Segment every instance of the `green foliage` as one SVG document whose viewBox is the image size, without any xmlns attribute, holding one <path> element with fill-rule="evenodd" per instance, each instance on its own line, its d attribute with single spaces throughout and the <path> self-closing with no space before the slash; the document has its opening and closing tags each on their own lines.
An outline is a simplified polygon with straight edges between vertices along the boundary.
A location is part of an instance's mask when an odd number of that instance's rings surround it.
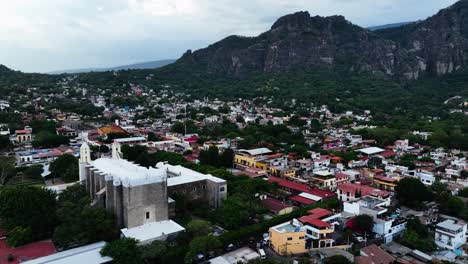
<svg viewBox="0 0 468 264">
<path fill-rule="evenodd" d="M 64 154 L 60 156 L 50 164 L 50 171 L 55 174 L 56 177 L 60 177 L 63 181 L 68 182 L 73 182 L 78 180 L 79 176 L 78 159 L 72 155 L 70 154 Z"/>
<path fill-rule="evenodd" d="M 460 217 L 466 219 L 467 219 L 468 213 L 468 207 L 463 201 L 463 200 L 458 197 L 454 196 L 448 191 L 445 191 L 438 195 L 436 199 L 439 204 L 439 209 L 441 213 L 450 215 L 456 217 Z"/>
<path fill-rule="evenodd" d="M 114 263 L 119 264 L 137 264 L 142 263 L 142 256 L 140 251 L 137 245 L 137 240 L 130 238 L 124 238 L 115 240 L 105 245 L 99 253 L 103 256 L 108 256 L 112 258 Z"/>
<path fill-rule="evenodd" d="M 405 178 L 400 180 L 397 185 L 395 189 L 397 200 L 402 204 L 413 208 L 421 206 L 423 201 L 430 201 L 432 198 L 432 193 L 419 179 L 413 178 Z"/>
<path fill-rule="evenodd" d="M 234 156 L 234 152 L 232 149 L 228 148 L 221 153 L 219 157 L 219 165 L 222 167 L 228 168 L 232 168 L 233 164 Z"/>
<path fill-rule="evenodd" d="M 16 161 L 14 157 L 2 156 L 0 156 L 0 186 L 5 185 L 5 184 L 11 177 L 15 176 L 17 172 L 15 167 L 15 163 Z"/>
<path fill-rule="evenodd" d="M 186 229 L 188 233 L 195 237 L 198 236 L 202 236 L 206 235 L 211 232 L 212 228 L 211 223 L 207 221 L 203 220 L 192 220 L 187 224 Z"/>
<path fill-rule="evenodd" d="M 151 260 L 153 264 L 154 263 L 161 263 L 162 258 L 167 254 L 168 250 L 168 246 L 166 242 L 162 241 L 155 241 L 150 244 L 141 246 L 140 246 L 139 250 L 140 250 L 142 258 L 146 260 L 146 261 Z"/>
<path fill-rule="evenodd" d="M 9 138 L 9 136 L 0 136 L 0 151 L 6 151 L 10 150 L 12 146 L 11 142 Z"/>
<path fill-rule="evenodd" d="M 199 156 L 200 164 L 204 165 L 208 165 L 216 167 L 219 166 L 219 151 L 217 147 L 215 146 L 210 146 L 208 150 L 201 150 Z"/>
<path fill-rule="evenodd" d="M 188 134 L 193 133 L 197 133 L 197 128 L 191 120 L 188 120 L 184 122 L 177 122 L 172 125 L 171 130 L 173 132 L 181 134 L 185 134 L 185 128 L 188 130 L 186 131 Z"/>
<path fill-rule="evenodd" d="M 354 218 L 355 224 L 356 227 L 360 230 L 364 232 L 369 232 L 371 231 L 374 224 L 373 218 L 371 216 L 364 214 L 360 214 L 362 215 L 359 215 Z"/>
<path fill-rule="evenodd" d="M 17 247 L 32 242 L 33 240 L 32 232 L 30 227 L 25 228 L 20 226 L 18 226 L 9 232 L 8 231 L 7 242 L 11 247 Z"/>
<path fill-rule="evenodd" d="M 18 226 L 31 231 L 33 239 L 40 239 L 50 236 L 56 223 L 56 216 L 55 212 L 56 204 L 56 198 L 54 193 L 49 190 L 41 188 L 29 186 L 21 186 L 17 187 L 2 187 L 0 190 L 0 216 L 2 228 L 9 232 Z"/>
<path fill-rule="evenodd" d="M 42 131 L 37 134 L 32 142 L 33 147 L 38 148 L 50 148 L 57 147 L 61 145 L 67 144 L 69 143 L 69 139 L 67 137 L 58 135 L 55 134 L 47 131 Z"/>
<path fill-rule="evenodd" d="M 103 208 L 97 207 L 91 207 L 89 197 L 83 185 L 76 184 L 68 188 L 59 195 L 57 215 L 60 223 L 55 230 L 53 236 L 53 240 L 59 247 L 66 248 L 88 244 L 104 240 L 112 239 L 116 236 L 115 221 L 113 215 Z"/>
<path fill-rule="evenodd" d="M 56 133 L 56 124 L 54 121 L 42 120 L 36 119 L 32 121 L 31 121 L 29 125 L 34 133 L 47 132 L 54 134 Z"/>
<path fill-rule="evenodd" d="M 400 242 L 404 245 L 409 247 L 413 249 L 417 249 L 426 252 L 430 252 L 436 249 L 436 246 L 433 240 L 433 238 L 429 233 L 427 227 L 420 222 L 418 218 L 411 218 L 413 219 L 408 219 L 407 226 L 405 233 Z"/>
<path fill-rule="evenodd" d="M 197 254 L 206 254 L 212 251 L 218 251 L 222 248 L 222 244 L 218 237 L 212 235 L 208 235 L 206 236 L 196 237 L 190 242 L 189 246 L 189 250 L 185 257 L 185 263 L 192 263 L 192 262 Z"/>
<path fill-rule="evenodd" d="M 458 195 L 459 196 L 463 197 L 468 198 L 468 187 L 466 187 L 461 190 L 459 190 Z"/>
<path fill-rule="evenodd" d="M 308 210 L 319 207 L 331 210 L 332 209 L 337 209 L 339 206 L 339 201 L 336 199 L 327 199 L 327 200 L 308 206 L 295 210 L 291 213 L 275 217 L 271 219 L 255 224 L 245 225 L 238 229 L 229 231 L 220 236 L 223 246 L 240 243 L 253 236 L 259 236 L 268 230 L 272 226 L 273 226 L 289 221 L 294 218 L 298 218 L 302 216 L 306 215 Z"/>
</svg>

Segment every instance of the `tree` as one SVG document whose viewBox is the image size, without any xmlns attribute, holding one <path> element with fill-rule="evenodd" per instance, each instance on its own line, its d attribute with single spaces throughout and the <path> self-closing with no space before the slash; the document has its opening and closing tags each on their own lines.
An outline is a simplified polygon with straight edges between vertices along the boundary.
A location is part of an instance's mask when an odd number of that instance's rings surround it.
<svg viewBox="0 0 468 264">
<path fill-rule="evenodd" d="M 0 150 L 4 151 L 5 150 L 10 150 L 12 145 L 10 140 L 9 137 L 10 136 L 0 136 Z"/>
<path fill-rule="evenodd" d="M 222 246 L 221 242 L 218 237 L 211 235 L 206 235 L 208 236 L 197 237 L 192 240 L 189 245 L 189 250 L 185 257 L 185 263 L 192 263 L 192 262 L 197 254 L 206 254 L 210 252 L 211 251 L 218 251 Z"/>
<path fill-rule="evenodd" d="M 466 187 L 464 188 L 460 190 L 459 189 L 458 196 L 459 196 L 467 198 L 468 196 L 468 187 Z"/>
<path fill-rule="evenodd" d="M 160 141 L 161 139 L 160 137 L 156 136 L 153 132 L 149 132 L 147 136 L 148 141 Z"/>
<path fill-rule="evenodd" d="M 432 199 L 432 193 L 419 179 L 407 177 L 399 181 L 395 189 L 397 200 L 402 204 L 411 207 L 420 207 L 423 201 L 428 201 Z"/>
<path fill-rule="evenodd" d="M 228 148 L 229 149 L 224 150 L 219 157 L 219 161 L 221 166 L 228 168 L 231 168 L 233 164 L 234 156 L 234 152 L 232 149 Z"/>
<path fill-rule="evenodd" d="M 324 264 L 352 264 L 352 263 L 349 259 L 345 257 L 340 255 L 335 255 L 337 256 L 332 256 L 327 258 L 324 260 Z"/>
<path fill-rule="evenodd" d="M 59 195 L 57 215 L 60 223 L 55 230 L 53 235 L 53 239 L 56 244 L 64 249 L 72 246 L 83 245 L 103 240 L 110 240 L 116 236 L 115 221 L 114 216 L 103 208 L 90 206 L 90 200 L 84 186 L 77 184 L 68 188 Z"/>
<path fill-rule="evenodd" d="M 444 192 L 438 197 L 439 209 L 442 213 L 457 217 L 459 217 L 463 215 L 465 207 L 465 203 L 458 197 L 454 196 L 449 192 Z"/>
<path fill-rule="evenodd" d="M 163 241 L 155 241 L 150 244 L 142 246 L 140 248 L 142 258 L 146 260 L 149 259 L 153 260 L 153 263 L 157 263 L 161 262 L 160 259 L 167 253 L 168 249 L 167 243 Z"/>
<path fill-rule="evenodd" d="M 37 134 L 36 135 L 32 143 L 33 147 L 38 148 L 42 147 L 45 148 L 50 148 L 57 147 L 61 145 L 67 144 L 69 143 L 69 139 L 67 137 L 63 136 L 57 135 L 48 131 L 42 131 Z"/>
<path fill-rule="evenodd" d="M 15 162 L 15 158 L 13 157 L 2 156 L 1 158 L 0 156 L 0 186 L 5 185 L 5 184 L 8 180 L 10 178 L 16 175 Z"/>
<path fill-rule="evenodd" d="M 12 247 L 15 247 L 23 245 L 29 243 L 33 241 L 31 228 L 29 227 L 25 228 L 20 226 L 16 226 L 12 231 L 8 232 L 7 240 L 8 244 Z"/>
<path fill-rule="evenodd" d="M 60 177 L 63 181 L 68 182 L 73 182 L 78 180 L 79 178 L 79 170 L 78 165 L 79 167 L 78 159 L 74 156 L 70 154 L 64 154 L 60 156 L 50 164 L 50 170 L 56 177 Z"/>
<path fill-rule="evenodd" d="M 203 220 L 192 220 L 187 224 L 187 228 L 186 228 L 188 233 L 195 237 L 197 236 L 201 236 L 206 235 L 212 230 L 211 223 L 207 221 Z"/>
<path fill-rule="evenodd" d="M 122 238 L 108 243 L 101 249 L 100 254 L 103 256 L 107 256 L 112 258 L 114 263 L 119 264 L 137 264 L 142 263 L 142 257 L 141 252 L 138 247 L 138 241 L 132 238 Z"/>
<path fill-rule="evenodd" d="M 200 164 L 205 165 L 210 165 L 215 167 L 219 166 L 220 162 L 220 157 L 218 148 L 215 146 L 210 146 L 208 150 L 201 150 L 199 156 Z"/>
<path fill-rule="evenodd" d="M 56 216 L 55 212 L 56 204 L 56 196 L 52 191 L 42 188 L 27 186 L 21 186 L 17 187 L 4 187 L 0 189 L 0 212 L 1 226 L 8 232 L 19 226 L 26 229 L 30 228 L 33 239 L 41 239 L 50 235 L 56 223 Z"/>
<path fill-rule="evenodd" d="M 354 221 L 356 227 L 363 232 L 369 232 L 371 231 L 374 224 L 373 222 L 373 218 L 371 216 L 364 214 L 361 215 L 359 215 L 354 218 L 355 223 Z"/>
</svg>

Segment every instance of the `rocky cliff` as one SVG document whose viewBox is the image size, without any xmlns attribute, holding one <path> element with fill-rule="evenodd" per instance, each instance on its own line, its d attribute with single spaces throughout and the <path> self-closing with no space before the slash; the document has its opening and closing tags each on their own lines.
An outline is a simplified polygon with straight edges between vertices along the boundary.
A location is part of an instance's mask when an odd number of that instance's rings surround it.
<svg viewBox="0 0 468 264">
<path fill-rule="evenodd" d="M 218 73 L 241 78 L 256 72 L 285 72 L 298 67 L 325 66 L 337 66 L 346 67 L 351 71 L 362 71 L 399 78 L 416 79 L 425 74 L 440 75 L 451 73 L 466 66 L 468 58 L 468 0 L 461 0 L 452 6 L 425 20 L 400 27 L 376 31 L 371 31 L 352 24 L 341 16 L 322 17 L 312 16 L 307 12 L 299 12 L 281 17 L 272 26 L 270 30 L 256 37 L 231 36 L 196 52 L 187 51 L 175 64 L 201 68 L 208 73 Z"/>
</svg>

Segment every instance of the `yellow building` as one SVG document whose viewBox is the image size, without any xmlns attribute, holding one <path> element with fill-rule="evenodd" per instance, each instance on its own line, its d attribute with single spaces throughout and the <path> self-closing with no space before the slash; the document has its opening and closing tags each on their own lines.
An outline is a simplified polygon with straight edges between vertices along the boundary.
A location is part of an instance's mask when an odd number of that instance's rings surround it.
<svg viewBox="0 0 468 264">
<path fill-rule="evenodd" d="M 271 248 L 277 253 L 281 255 L 296 254 L 302 254 L 308 252 L 306 248 L 306 231 L 305 227 L 300 224 L 295 218 L 291 221 L 272 227 L 269 230 Z"/>
<path fill-rule="evenodd" d="M 266 170 L 266 164 L 262 162 L 261 161 L 265 159 L 265 155 L 271 154 L 271 150 L 270 150 L 266 148 L 256 148 L 258 149 L 244 150 L 239 150 L 234 157 L 234 162 L 237 167 L 244 168 L 257 168 Z"/>
</svg>

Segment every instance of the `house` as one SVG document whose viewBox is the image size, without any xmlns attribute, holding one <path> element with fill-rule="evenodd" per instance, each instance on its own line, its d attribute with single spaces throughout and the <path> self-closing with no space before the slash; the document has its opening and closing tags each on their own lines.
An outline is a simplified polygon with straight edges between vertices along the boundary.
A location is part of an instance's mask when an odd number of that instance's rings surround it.
<svg viewBox="0 0 468 264">
<path fill-rule="evenodd" d="M 338 186 L 336 191 L 339 200 L 343 202 L 355 200 L 363 196 L 371 196 L 387 200 L 390 200 L 391 193 L 387 191 L 378 189 L 368 186 L 360 184 L 354 183 L 345 183 L 339 186 Z"/>
<path fill-rule="evenodd" d="M 105 126 L 97 128 L 97 131 L 100 136 L 106 137 L 110 134 L 115 134 L 126 135 L 129 133 L 121 127 L 117 125 L 113 125 L 111 126 Z"/>
<path fill-rule="evenodd" d="M 32 129 L 29 127 L 25 127 L 24 129 L 20 130 L 15 130 L 15 134 L 13 138 L 14 143 L 32 142 Z"/>
<path fill-rule="evenodd" d="M 335 175 L 336 181 L 336 185 L 339 186 L 341 185 L 349 182 L 349 175 L 344 173 L 338 173 Z"/>
<path fill-rule="evenodd" d="M 336 179 L 335 175 L 331 172 L 327 170 L 322 170 L 320 171 L 315 171 L 313 172 L 314 174 L 311 179 L 311 183 L 318 187 L 318 188 L 323 189 L 334 191 L 336 190 Z"/>
<path fill-rule="evenodd" d="M 78 134 L 76 130 L 72 128 L 65 126 L 61 126 L 63 127 L 56 128 L 56 134 L 61 136 L 72 137 L 76 137 Z"/>
<path fill-rule="evenodd" d="M 357 151 L 366 156 L 371 157 L 378 155 L 384 152 L 385 152 L 385 150 L 377 147 L 367 147 L 369 148 L 365 148 L 357 150 Z"/>
<path fill-rule="evenodd" d="M 437 246 L 447 249 L 452 250 L 457 249 L 467 242 L 467 224 L 456 220 L 448 219 L 436 225 L 435 234 L 435 242 Z"/>
<path fill-rule="evenodd" d="M 235 153 L 234 162 L 235 166 L 239 168 L 255 167 L 257 168 L 266 169 L 266 165 L 260 162 L 265 160 L 267 155 L 271 155 L 272 151 L 266 148 L 258 148 L 256 149 L 252 149 L 248 150 L 242 149 L 238 150 L 236 154 Z"/>
<path fill-rule="evenodd" d="M 291 221 L 280 224 L 269 228 L 269 237 L 271 248 L 277 253 L 281 255 L 296 254 L 302 254 L 307 252 L 305 239 L 306 235 L 306 228 L 296 219 L 291 220 Z"/>
<path fill-rule="evenodd" d="M 267 197 L 267 198 L 261 200 L 262 204 L 273 213 L 276 215 L 281 215 L 291 213 L 294 209 L 295 207 L 280 201 L 276 199 L 271 197 Z"/>
<path fill-rule="evenodd" d="M 306 228 L 306 248 L 312 249 L 315 248 L 328 248 L 334 246 L 335 240 L 331 237 L 335 231 L 335 228 L 331 221 L 339 217 L 339 213 L 337 216 L 331 211 L 321 208 L 315 208 L 308 211 L 308 215 L 302 217 L 298 219 Z"/>
<path fill-rule="evenodd" d="M 358 264 L 393 264 L 396 259 L 384 250 L 378 246 L 374 244 L 365 247 L 360 250 L 360 256 L 355 257 L 355 263 Z"/>
<path fill-rule="evenodd" d="M 396 237 L 400 235 L 406 228 L 406 219 L 400 217 L 396 215 L 389 215 L 387 207 L 390 205 L 389 201 L 377 198 L 370 196 L 364 196 L 358 200 L 349 202 L 344 202 L 344 212 L 349 213 L 353 215 L 360 215 L 364 214 L 369 215 L 374 219 L 374 224 L 372 230 L 372 232 L 376 233 L 382 236 L 384 243 L 388 243 L 392 241 Z M 347 225 L 352 228 L 354 225 L 353 219 L 348 221 Z"/>
</svg>

